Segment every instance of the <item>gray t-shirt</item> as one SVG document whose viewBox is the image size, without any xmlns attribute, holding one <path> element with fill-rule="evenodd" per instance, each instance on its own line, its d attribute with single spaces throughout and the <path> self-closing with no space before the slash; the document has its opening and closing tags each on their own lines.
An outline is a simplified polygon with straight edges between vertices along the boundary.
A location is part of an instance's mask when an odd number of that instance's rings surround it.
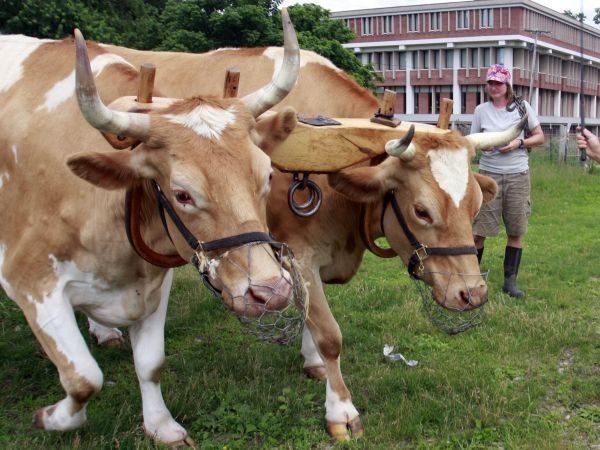
<svg viewBox="0 0 600 450">
<path fill-rule="evenodd" d="M 505 107 L 501 108 L 496 108 L 490 100 L 477 106 L 474 112 L 473 121 L 471 127 L 471 133 L 504 131 L 513 126 L 517 125 L 520 120 L 520 116 L 517 108 L 510 112 Z M 523 172 L 528 170 L 528 155 L 526 149 L 518 149 L 505 153 L 500 153 L 496 147 L 491 151 L 482 153 L 479 164 L 480 169 L 499 174 L 510 174 Z M 541 124 L 528 102 L 522 101 L 528 113 L 528 128 L 531 130 Z M 522 132 L 519 138 L 523 138 L 524 134 Z"/>
</svg>

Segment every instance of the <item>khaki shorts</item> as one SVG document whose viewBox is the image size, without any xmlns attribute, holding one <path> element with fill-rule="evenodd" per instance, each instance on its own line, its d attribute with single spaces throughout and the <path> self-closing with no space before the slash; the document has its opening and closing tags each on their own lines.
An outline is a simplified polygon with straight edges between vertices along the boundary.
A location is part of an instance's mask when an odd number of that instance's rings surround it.
<svg viewBox="0 0 600 450">
<path fill-rule="evenodd" d="M 528 227 L 528 219 L 531 214 L 530 181 L 529 171 L 512 174 L 495 174 L 481 169 L 480 173 L 494 179 L 498 185 L 498 193 L 495 199 L 483 205 L 474 222 L 473 231 L 474 235 L 485 237 L 498 236 L 500 224 L 503 220 L 508 236 L 522 236 L 526 234 Z"/>
</svg>

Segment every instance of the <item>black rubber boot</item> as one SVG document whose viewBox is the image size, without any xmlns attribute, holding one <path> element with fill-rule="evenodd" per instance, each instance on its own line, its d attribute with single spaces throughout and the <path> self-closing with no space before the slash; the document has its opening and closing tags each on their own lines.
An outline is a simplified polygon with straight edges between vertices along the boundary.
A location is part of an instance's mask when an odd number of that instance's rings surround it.
<svg viewBox="0 0 600 450">
<path fill-rule="evenodd" d="M 479 264 L 481 264 L 481 262 L 484 250 L 484 247 L 480 248 L 477 248 L 477 259 Z"/>
<path fill-rule="evenodd" d="M 522 248 L 507 246 L 505 250 L 504 267 L 504 280 L 503 291 L 513 298 L 522 298 L 526 295 L 517 286 L 517 278 L 522 252 Z"/>
</svg>

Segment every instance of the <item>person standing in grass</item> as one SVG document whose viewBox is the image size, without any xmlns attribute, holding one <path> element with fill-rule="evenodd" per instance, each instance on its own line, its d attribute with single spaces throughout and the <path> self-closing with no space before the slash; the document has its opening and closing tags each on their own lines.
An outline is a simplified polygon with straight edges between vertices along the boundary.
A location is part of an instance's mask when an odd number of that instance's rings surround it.
<svg viewBox="0 0 600 450">
<path fill-rule="evenodd" d="M 528 218 L 531 212 L 530 187 L 530 179 L 527 148 L 543 145 L 545 140 L 540 123 L 530 105 L 525 101 L 514 97 L 512 88 L 510 71 L 502 64 L 494 64 L 487 70 L 486 83 L 486 91 L 490 100 L 476 107 L 470 133 L 504 131 L 518 124 L 525 111 L 528 115 L 528 129 L 530 134 L 526 139 L 523 134 L 506 145 L 483 153 L 479 162 L 479 172 L 491 177 L 498 183 L 498 194 L 494 200 L 483 205 L 475 220 L 473 227 L 474 238 L 478 253 L 478 259 L 481 263 L 486 238 L 498 235 L 501 221 L 503 222 L 508 236 L 504 259 L 504 278 L 503 291 L 513 298 L 524 298 L 524 292 L 517 287 L 517 279 L 522 253 L 523 239 L 528 227 Z"/>
<path fill-rule="evenodd" d="M 597 162 L 600 162 L 600 139 L 588 130 L 584 128 L 582 132 L 578 126 L 577 131 L 577 144 L 580 149 L 584 149 L 589 157 Z"/>
</svg>

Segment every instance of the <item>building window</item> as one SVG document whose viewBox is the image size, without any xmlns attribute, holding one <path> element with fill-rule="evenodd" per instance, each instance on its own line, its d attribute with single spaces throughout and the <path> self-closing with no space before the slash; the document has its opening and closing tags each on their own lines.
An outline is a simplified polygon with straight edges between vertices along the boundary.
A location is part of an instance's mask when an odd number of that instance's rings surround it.
<svg viewBox="0 0 600 450">
<path fill-rule="evenodd" d="M 467 66 L 467 49 L 460 49 L 460 67 L 462 68 L 466 68 Z"/>
<path fill-rule="evenodd" d="M 435 69 L 439 69 L 441 65 L 440 56 L 441 51 L 437 49 L 431 51 L 432 53 L 432 68 Z"/>
<path fill-rule="evenodd" d="M 483 62 L 482 67 L 489 67 L 491 64 L 491 48 L 484 48 L 483 51 Z"/>
<path fill-rule="evenodd" d="M 370 17 L 365 17 L 367 18 L 362 18 L 362 35 L 373 35 L 372 18 Z"/>
<path fill-rule="evenodd" d="M 430 51 L 428 50 L 419 51 L 419 52 L 421 56 L 420 58 L 422 62 L 423 63 L 419 66 L 424 69 L 428 69 L 430 68 L 429 59 L 430 55 Z"/>
<path fill-rule="evenodd" d="M 429 14 L 429 24 L 430 22 L 429 30 L 432 31 L 441 31 L 442 17 L 441 12 L 434 12 Z"/>
<path fill-rule="evenodd" d="M 406 69 L 406 54 L 405 52 L 401 52 L 397 55 L 399 56 L 398 63 L 399 69 L 404 70 Z"/>
<path fill-rule="evenodd" d="M 410 14 L 406 17 L 408 17 L 408 32 L 418 32 L 419 30 L 419 14 Z"/>
<path fill-rule="evenodd" d="M 473 48 L 472 50 L 471 48 L 471 63 L 470 67 L 475 68 L 479 67 L 479 52 L 477 48 Z"/>
<path fill-rule="evenodd" d="M 453 68 L 453 58 L 454 54 L 453 50 L 445 50 L 444 53 L 445 53 L 445 57 L 444 68 Z"/>
<path fill-rule="evenodd" d="M 457 11 L 456 14 L 456 28 L 459 29 L 469 29 L 469 25 L 470 11 L 468 10 L 463 10 L 461 11 Z"/>
<path fill-rule="evenodd" d="M 393 32 L 393 16 L 385 16 L 382 18 L 383 26 L 383 34 L 392 34 Z"/>
<path fill-rule="evenodd" d="M 493 23 L 493 9 L 483 9 L 481 10 L 480 11 L 480 28 L 493 28 L 494 24 Z"/>
<path fill-rule="evenodd" d="M 505 58 L 505 48 L 497 48 L 496 51 L 496 63 L 503 63 Z"/>
</svg>

